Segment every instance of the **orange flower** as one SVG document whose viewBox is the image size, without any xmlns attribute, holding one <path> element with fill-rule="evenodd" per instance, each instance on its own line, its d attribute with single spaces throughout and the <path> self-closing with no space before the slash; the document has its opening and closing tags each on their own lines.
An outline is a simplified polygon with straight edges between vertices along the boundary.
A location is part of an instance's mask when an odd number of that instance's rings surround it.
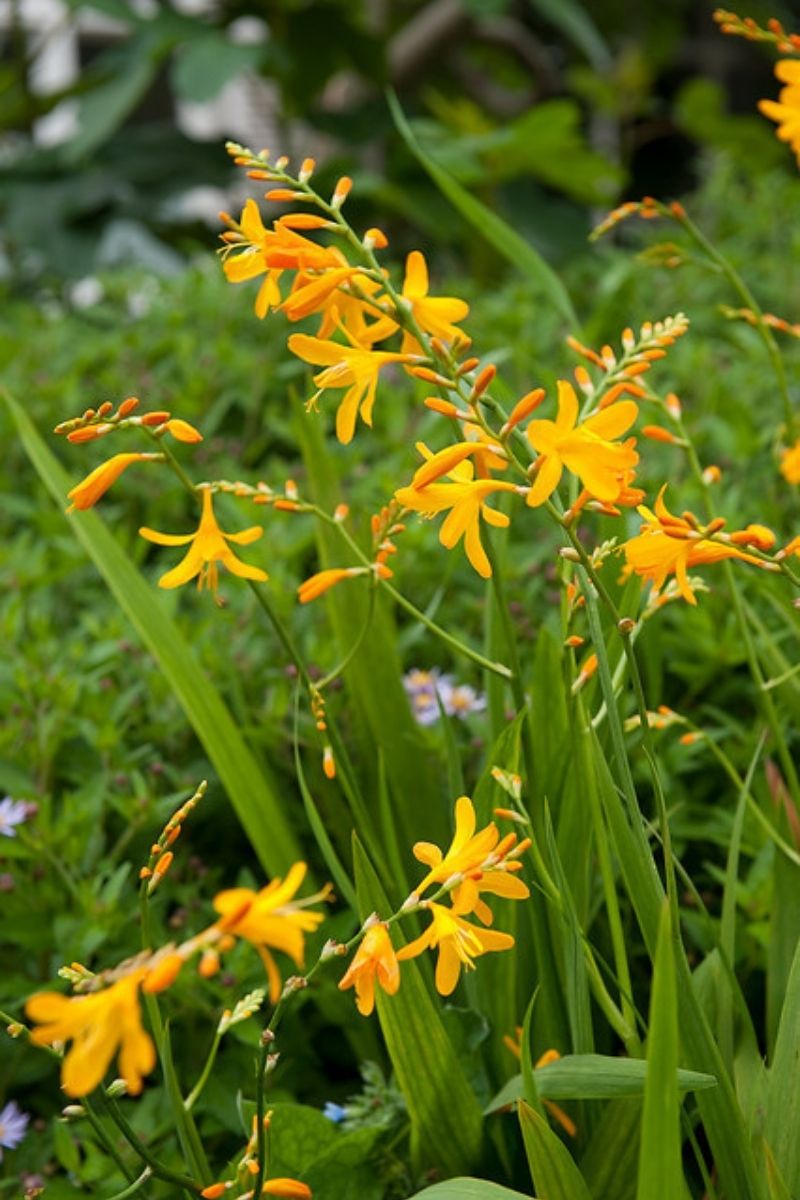
<svg viewBox="0 0 800 1200">
<path fill-rule="evenodd" d="M 800 484 L 800 439 L 798 439 L 793 446 L 783 451 L 781 458 L 780 470 L 784 478 L 791 484 Z"/>
<path fill-rule="evenodd" d="M 420 955 L 427 948 L 439 948 L 435 977 L 436 990 L 443 996 L 451 995 L 457 984 L 463 967 L 468 970 L 475 968 L 474 959 L 484 953 L 509 949 L 514 945 L 514 939 L 511 935 L 497 931 L 486 930 L 472 925 L 463 918 L 463 914 L 469 910 L 464 899 L 456 899 L 451 908 L 430 901 L 425 905 L 432 917 L 431 925 L 421 936 L 397 952 L 398 962 Z"/>
<path fill-rule="evenodd" d="M 138 991 L 147 970 L 142 968 L 129 973 L 107 988 L 90 994 L 69 997 L 59 993 L 47 992 L 34 994 L 26 1004 L 26 1014 L 40 1026 L 31 1032 L 31 1041 L 39 1046 L 72 1040 L 73 1044 L 62 1064 L 62 1085 L 68 1096 L 77 1097 L 89 1094 L 101 1081 L 115 1053 L 119 1050 L 119 1070 L 131 1094 L 137 1094 L 142 1090 L 143 1076 L 153 1069 L 156 1058 L 152 1040 L 142 1027 Z"/>
<path fill-rule="evenodd" d="M 411 485 L 396 491 L 395 498 L 403 507 L 430 517 L 448 509 L 452 509 L 441 528 L 439 537 L 442 545 L 452 549 L 463 536 L 466 555 L 474 568 L 484 579 L 492 576 L 491 566 L 480 539 L 480 518 L 497 527 L 506 527 L 511 522 L 508 516 L 490 507 L 485 501 L 488 496 L 497 491 L 518 492 L 516 485 L 505 481 L 489 479 L 474 480 L 475 471 L 472 463 L 464 460 L 470 455 L 488 453 L 482 443 L 467 442 L 457 444 L 434 456 L 422 442 L 417 446 L 428 461 L 415 475 Z M 437 482 L 442 473 L 453 482 Z"/>
<path fill-rule="evenodd" d="M 223 269 L 228 280 L 235 283 L 243 282 L 266 273 L 255 302 L 256 315 L 262 319 L 270 309 L 281 304 L 279 281 L 283 269 L 303 270 L 325 270 L 342 265 L 341 253 L 332 248 L 321 246 L 298 233 L 279 220 L 274 222 L 272 230 L 265 229 L 256 203 L 248 198 L 243 210 L 239 227 L 243 241 L 228 243 Z"/>
<path fill-rule="evenodd" d="M 466 318 L 469 312 L 469 305 L 461 299 L 448 297 L 437 298 L 428 296 L 429 282 L 427 266 L 424 256 L 418 251 L 412 251 L 407 257 L 405 278 L 402 294 L 410 307 L 413 317 L 421 329 L 445 342 L 455 343 L 468 341 L 467 336 L 452 323 Z M 405 332 L 401 350 L 408 353 L 420 353 L 419 342 L 409 332 Z"/>
<path fill-rule="evenodd" d="M 362 574 L 368 573 L 368 568 L 358 567 L 348 568 L 329 568 L 316 573 L 303 582 L 298 588 L 298 599 L 301 604 L 309 603 L 345 579 Z"/>
<path fill-rule="evenodd" d="M 677 517 L 668 510 L 664 502 L 665 484 L 660 490 L 653 512 L 643 505 L 638 510 L 646 522 L 639 534 L 624 544 L 627 566 L 626 573 L 634 573 L 652 582 L 654 594 L 660 591 L 668 576 L 674 574 L 680 593 L 689 604 L 696 605 L 697 601 L 688 578 L 688 569 L 698 565 L 736 558 L 761 566 L 761 560 L 728 543 L 709 539 L 697 525 L 682 517 Z"/>
<path fill-rule="evenodd" d="M 243 578 L 259 581 L 268 580 L 268 574 L 260 568 L 244 563 L 235 556 L 228 544 L 247 545 L 261 537 L 263 530 L 261 526 L 250 527 L 237 533 L 223 533 L 214 516 L 211 490 L 206 487 L 202 493 L 202 512 L 199 526 L 194 534 L 180 535 L 165 534 L 146 527 L 139 528 L 140 535 L 158 545 L 171 546 L 192 544 L 180 564 L 159 578 L 159 587 L 168 589 L 178 587 L 198 575 L 198 589 L 208 586 L 216 595 L 218 583 L 218 563 L 222 563 L 231 573 Z"/>
<path fill-rule="evenodd" d="M 355 985 L 357 1009 L 362 1015 L 367 1016 L 373 1011 L 375 1000 L 375 979 L 388 995 L 394 995 L 400 987 L 400 971 L 386 923 L 378 922 L 370 927 L 364 936 L 348 969 L 338 985 L 342 991 Z"/>
<path fill-rule="evenodd" d="M 414 355 L 376 351 L 358 346 L 348 346 L 302 334 L 290 336 L 288 343 L 290 351 L 309 363 L 327 368 L 313 377 L 318 390 L 308 402 L 308 407 L 313 407 L 322 391 L 329 388 L 348 388 L 339 406 L 336 419 L 336 433 L 340 442 L 347 444 L 352 440 L 358 413 L 369 427 L 372 423 L 372 412 L 380 369 L 389 363 L 410 362 L 414 360 Z"/>
<path fill-rule="evenodd" d="M 774 69 L 776 77 L 787 86 L 780 90 L 778 102 L 766 99 L 759 101 L 758 107 L 763 114 L 778 124 L 776 134 L 779 139 L 789 144 L 800 162 L 800 60 L 778 60 Z"/>
<path fill-rule="evenodd" d="M 218 893 L 213 902 L 215 910 L 222 915 L 225 932 L 248 941 L 255 946 L 263 961 L 268 977 L 271 1003 L 277 1003 L 281 993 L 281 977 L 269 947 L 287 953 L 299 970 L 304 965 L 305 933 L 314 932 L 324 919 L 324 913 L 308 911 L 308 906 L 327 899 L 331 890 L 329 885 L 314 895 L 300 900 L 293 899 L 307 872 L 307 865 L 300 861 L 291 867 L 284 880 L 276 878 L 258 892 L 243 887 L 230 889 Z"/>
<path fill-rule="evenodd" d="M 622 492 L 624 475 L 638 463 L 638 455 L 630 442 L 618 446 L 613 440 L 625 434 L 638 416 L 638 407 L 634 401 L 623 400 L 610 405 L 578 425 L 579 407 L 575 391 L 568 381 L 558 381 L 558 414 L 555 421 L 541 419 L 530 422 L 526 430 L 528 438 L 539 455 L 539 469 L 528 495 L 528 504 L 535 507 L 544 503 L 558 486 L 565 466 L 580 478 L 585 489 L 599 501 L 614 503 Z"/>
<path fill-rule="evenodd" d="M 86 510 L 92 507 L 117 480 L 124 471 L 134 462 L 147 461 L 162 461 L 162 455 L 155 453 L 121 453 L 113 456 L 98 466 L 68 492 L 67 496 L 72 502 L 66 511 Z"/>
</svg>

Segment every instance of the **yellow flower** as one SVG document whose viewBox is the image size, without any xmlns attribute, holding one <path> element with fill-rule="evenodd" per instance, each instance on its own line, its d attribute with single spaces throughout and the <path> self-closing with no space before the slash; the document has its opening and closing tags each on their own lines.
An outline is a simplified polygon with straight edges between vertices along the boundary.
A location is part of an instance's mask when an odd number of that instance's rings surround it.
<svg viewBox="0 0 800 1200">
<path fill-rule="evenodd" d="M 276 878 L 258 892 L 248 888 L 233 888 L 218 893 L 214 900 L 214 908 L 222 917 L 225 932 L 248 941 L 258 950 L 267 972 L 271 1003 L 276 1003 L 281 993 L 281 976 L 268 947 L 288 954 L 298 969 L 302 969 L 304 960 L 305 934 L 316 930 L 324 918 L 324 913 L 307 911 L 309 905 L 326 900 L 331 892 L 329 885 L 313 896 L 300 900 L 293 899 L 307 872 L 307 865 L 300 861 L 291 867 L 284 880 Z"/>
<path fill-rule="evenodd" d="M 171 546 L 192 544 L 180 564 L 160 577 L 159 586 L 163 588 L 176 588 L 198 575 L 198 590 L 206 586 L 216 594 L 218 583 L 218 562 L 226 567 L 231 573 L 243 578 L 259 581 L 268 580 L 268 574 L 260 568 L 244 563 L 236 557 L 227 543 L 232 542 L 238 545 L 247 545 L 261 537 L 263 530 L 261 526 L 250 527 L 237 533 L 224 533 L 220 528 L 214 515 L 211 490 L 204 487 L 202 497 L 202 512 L 199 526 L 194 534 L 180 535 L 165 534 L 143 526 L 138 530 L 142 537 L 158 545 Z"/>
<path fill-rule="evenodd" d="M 787 449 L 782 453 L 780 469 L 783 476 L 789 484 L 800 484 L 800 439 L 798 439 L 793 446 Z"/>
<path fill-rule="evenodd" d="M 287 340 L 290 351 L 308 363 L 327 368 L 313 377 L 318 390 L 308 402 L 309 407 L 314 406 L 322 390 L 330 388 L 348 388 L 339 406 L 336 419 L 336 432 L 340 443 L 347 444 L 352 440 L 358 413 L 369 427 L 372 423 L 372 412 L 380 369 L 388 363 L 409 362 L 414 361 L 414 355 L 376 351 L 358 346 L 348 346 L 302 334 L 294 334 Z"/>
<path fill-rule="evenodd" d="M 741 550 L 734 544 L 728 544 L 705 537 L 696 522 L 670 513 L 663 499 L 667 484 L 660 489 L 653 512 L 644 506 L 637 509 L 646 520 L 639 534 L 624 544 L 628 575 L 632 572 L 651 582 L 654 593 L 658 593 L 669 576 L 674 574 L 680 593 L 689 604 L 696 605 L 697 601 L 688 578 L 688 570 L 695 566 L 735 558 L 760 566 L 762 560 Z M 713 525 L 720 530 L 722 522 L 718 519 Z"/>
<path fill-rule="evenodd" d="M 775 74 L 778 79 L 788 85 L 780 90 L 778 102 L 766 99 L 759 101 L 759 110 L 770 119 L 778 123 L 776 134 L 779 139 L 789 144 L 800 162 L 800 60 L 779 60 L 775 66 Z"/>
<path fill-rule="evenodd" d="M 418 326 L 425 332 L 449 343 L 466 342 L 470 339 L 452 323 L 465 319 L 469 312 L 469 305 L 461 299 L 448 297 L 437 298 L 428 296 L 429 281 L 426 260 L 420 251 L 412 251 L 407 258 L 405 279 L 402 293 Z M 419 342 L 407 331 L 404 335 L 402 348 L 405 353 L 420 353 Z"/>
<path fill-rule="evenodd" d="M 33 995 L 26 1004 L 26 1014 L 40 1026 L 31 1032 L 31 1041 L 38 1046 L 71 1040 L 73 1044 L 62 1064 L 62 1085 L 68 1096 L 77 1097 L 89 1094 L 101 1081 L 119 1047 L 119 1071 L 131 1094 L 139 1094 L 144 1077 L 155 1065 L 155 1052 L 151 1038 L 142 1027 L 138 991 L 146 970 L 142 968 L 130 972 L 109 987 L 90 994 L 71 997 L 47 991 Z"/>
<path fill-rule="evenodd" d="M 396 955 L 385 923 L 379 922 L 369 928 L 363 938 L 348 969 L 338 985 L 342 991 L 355 985 L 357 1009 L 362 1015 L 367 1016 L 373 1011 L 375 1000 L 375 979 L 388 995 L 395 995 L 400 985 L 400 971 Z"/>
<path fill-rule="evenodd" d="M 434 902 L 427 902 L 426 906 L 432 917 L 431 925 L 421 936 L 397 952 L 398 962 L 418 955 L 428 948 L 438 948 L 438 956 L 435 974 L 435 982 L 438 992 L 444 996 L 450 995 L 456 987 L 462 967 L 469 970 L 475 967 L 474 959 L 484 953 L 509 949 L 514 945 L 514 939 L 511 935 L 497 931 L 486 930 L 472 925 L 463 918 L 463 912 L 469 911 L 464 900 L 455 900 L 451 909 Z"/>
<path fill-rule="evenodd" d="M 575 391 L 567 381 L 558 381 L 558 414 L 555 422 L 543 419 L 532 421 L 527 428 L 527 436 L 540 457 L 538 472 L 528 495 L 528 505 L 539 506 L 547 500 L 559 484 L 564 467 L 579 476 L 585 489 L 599 501 L 614 503 L 623 489 L 623 477 L 638 461 L 638 455 L 631 444 L 617 445 L 613 440 L 624 435 L 636 419 L 638 408 L 632 400 L 623 400 L 610 405 L 578 425 L 579 407 Z"/>
<path fill-rule="evenodd" d="M 68 492 L 67 496 L 72 502 L 67 511 L 86 510 L 92 507 L 117 480 L 124 471 L 134 462 L 161 460 L 162 455 L 154 453 L 121 453 L 111 457 L 97 467 L 79 483 Z"/>
<path fill-rule="evenodd" d="M 506 527 L 510 522 L 509 516 L 486 505 L 486 497 L 497 491 L 518 492 L 516 485 L 500 480 L 474 478 L 473 463 L 466 461 L 468 455 L 487 453 L 482 443 L 466 442 L 450 447 L 434 456 L 422 442 L 417 447 L 429 461 L 416 472 L 411 485 L 397 490 L 394 497 L 403 507 L 431 517 L 447 509 L 451 509 L 440 530 L 439 539 L 446 548 L 453 548 L 463 535 L 465 551 L 472 566 L 484 579 L 492 576 L 491 566 L 480 539 L 480 518 L 497 527 Z M 437 482 L 444 473 L 452 482 Z"/>
<path fill-rule="evenodd" d="M 480 868 L 495 848 L 499 840 L 499 830 L 493 822 L 476 832 L 476 815 L 472 800 L 467 796 L 460 796 L 455 803 L 455 832 L 449 848 L 445 854 L 436 844 L 419 841 L 413 847 L 413 853 L 416 859 L 431 868 L 414 892 L 420 895 L 433 883 L 443 884 L 455 874 L 467 874 Z"/>
<path fill-rule="evenodd" d="M 530 894 L 529 888 L 511 872 L 521 869 L 522 864 L 516 860 L 501 864 L 499 868 L 485 870 L 466 880 L 453 889 L 453 899 L 464 912 L 474 913 L 484 925 L 492 925 L 494 917 L 492 911 L 481 897 L 483 892 L 513 900 L 523 900 L 528 898 Z"/>
</svg>

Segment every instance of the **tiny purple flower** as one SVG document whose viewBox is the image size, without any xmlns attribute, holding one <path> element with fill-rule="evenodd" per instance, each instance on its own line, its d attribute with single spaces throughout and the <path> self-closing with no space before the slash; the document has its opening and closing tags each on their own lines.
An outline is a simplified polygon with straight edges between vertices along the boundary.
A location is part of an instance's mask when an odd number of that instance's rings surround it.
<svg viewBox="0 0 800 1200">
<path fill-rule="evenodd" d="M 0 1148 L 13 1149 L 17 1147 L 25 1136 L 30 1117 L 20 1109 L 14 1100 L 8 1102 L 0 1112 Z M 0 1160 L 2 1160 L 2 1149 L 0 1149 Z"/>
</svg>

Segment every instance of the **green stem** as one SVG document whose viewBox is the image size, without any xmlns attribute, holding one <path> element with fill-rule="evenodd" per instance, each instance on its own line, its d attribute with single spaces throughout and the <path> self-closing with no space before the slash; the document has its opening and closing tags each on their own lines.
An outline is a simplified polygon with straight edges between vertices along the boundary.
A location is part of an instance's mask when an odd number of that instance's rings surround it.
<svg viewBox="0 0 800 1200">
<path fill-rule="evenodd" d="M 126 1198 L 132 1196 L 142 1188 L 153 1175 L 152 1170 L 148 1165 L 138 1178 L 122 1191 L 114 1194 L 109 1200 L 126 1200 Z"/>
<path fill-rule="evenodd" d="M 143 998 L 150 1022 L 162 1072 L 173 1112 L 176 1130 L 186 1162 L 201 1178 L 207 1180 L 211 1174 L 194 1120 L 182 1097 L 172 1060 L 170 1044 L 165 1029 L 156 995 L 151 993 L 144 993 Z M 150 951 L 153 943 L 149 907 L 148 881 L 144 879 L 140 887 L 139 898 L 143 950 Z"/>
<path fill-rule="evenodd" d="M 371 627 L 375 609 L 375 600 L 376 588 L 373 584 L 369 591 L 367 613 L 358 634 L 353 643 L 337 666 L 320 679 L 316 681 L 315 685 L 318 691 L 322 691 L 341 675 L 356 655 L 364 642 Z"/>
<path fill-rule="evenodd" d="M 222 1034 L 217 1027 L 203 1070 L 194 1087 L 184 1101 L 184 1107 L 187 1112 L 192 1108 L 201 1094 L 207 1082 L 216 1059 L 218 1049 L 221 1042 Z"/>
<path fill-rule="evenodd" d="M 511 681 L 514 673 L 502 664 L 494 662 L 455 637 L 435 622 L 405 597 L 386 580 L 379 578 L 378 583 L 392 598 L 401 607 L 459 654 L 473 661 L 484 669 L 492 672 Z M 337 529 L 349 548 L 362 565 L 372 567 L 371 562 L 345 528 L 343 524 L 315 505 L 309 503 L 308 508 L 320 519 L 332 527 Z"/>
<path fill-rule="evenodd" d="M 172 1184 L 193 1195 L 201 1195 L 201 1186 L 188 1176 L 184 1176 L 172 1171 L 154 1157 L 127 1120 L 117 1104 L 100 1090 L 98 1094 L 102 1104 L 111 1119 L 117 1126 L 125 1139 L 143 1162 L 148 1166 L 155 1177 Z"/>
</svg>

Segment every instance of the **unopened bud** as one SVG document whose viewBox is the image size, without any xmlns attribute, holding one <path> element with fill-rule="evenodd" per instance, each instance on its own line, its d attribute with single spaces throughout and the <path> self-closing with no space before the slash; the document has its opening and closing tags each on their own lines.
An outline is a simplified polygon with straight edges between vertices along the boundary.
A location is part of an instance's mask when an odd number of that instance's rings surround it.
<svg viewBox="0 0 800 1200">
<path fill-rule="evenodd" d="M 636 627 L 636 621 L 629 617 L 621 618 L 617 624 L 618 632 L 623 636 L 629 636 Z"/>
</svg>

